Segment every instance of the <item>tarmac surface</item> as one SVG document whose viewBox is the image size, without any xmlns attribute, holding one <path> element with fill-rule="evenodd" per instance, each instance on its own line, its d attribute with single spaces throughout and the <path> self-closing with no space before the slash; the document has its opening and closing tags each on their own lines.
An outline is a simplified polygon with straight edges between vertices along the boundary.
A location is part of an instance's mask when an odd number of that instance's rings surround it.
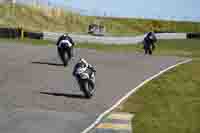
<svg viewBox="0 0 200 133">
<path fill-rule="evenodd" d="M 57 55 L 57 52 L 55 47 L 24 45 L 18 44 L 0 43 L 0 124 L 0 132 L 5 133 L 79 133 L 89 126 L 102 113 L 114 104 L 133 88 L 146 79 L 156 74 L 160 71 L 181 61 L 186 59 L 172 56 L 146 56 L 140 53 L 112 53 L 98 52 L 94 50 L 82 49 L 76 49 L 76 58 L 70 63 L 68 67 L 64 68 L 61 63 Z M 78 57 L 83 57 L 96 68 L 97 72 L 96 79 L 96 91 L 94 97 L 91 99 L 85 99 L 76 82 L 72 75 L 72 69 Z"/>
</svg>

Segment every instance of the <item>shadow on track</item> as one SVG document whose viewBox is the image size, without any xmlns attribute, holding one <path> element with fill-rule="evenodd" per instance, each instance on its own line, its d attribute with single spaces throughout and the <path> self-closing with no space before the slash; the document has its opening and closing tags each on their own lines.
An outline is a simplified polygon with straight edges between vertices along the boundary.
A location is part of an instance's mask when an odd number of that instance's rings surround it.
<svg viewBox="0 0 200 133">
<path fill-rule="evenodd" d="M 42 94 L 54 96 L 61 96 L 71 98 L 85 99 L 88 99 L 83 95 L 77 94 L 73 94 L 59 93 L 45 92 L 40 92 L 40 94 Z"/>
<path fill-rule="evenodd" d="M 32 62 L 32 64 L 44 64 L 54 66 L 63 66 L 63 64 L 54 63 L 48 62 L 42 62 L 38 61 L 36 62 Z"/>
</svg>

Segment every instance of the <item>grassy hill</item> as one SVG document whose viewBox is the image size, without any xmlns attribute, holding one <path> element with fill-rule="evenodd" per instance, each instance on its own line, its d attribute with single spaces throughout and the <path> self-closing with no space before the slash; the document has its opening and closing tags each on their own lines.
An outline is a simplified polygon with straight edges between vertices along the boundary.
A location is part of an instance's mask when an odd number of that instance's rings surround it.
<svg viewBox="0 0 200 133">
<path fill-rule="evenodd" d="M 55 12 L 51 11 L 51 15 L 44 9 L 32 7 L 29 7 L 18 5 L 14 7 L 7 5 L 0 5 L 0 27 L 17 27 L 21 26 L 25 29 L 33 31 L 47 31 L 60 32 L 62 31 L 83 33 L 87 31 L 88 25 L 94 22 L 99 22 L 105 26 L 107 32 L 116 35 L 135 35 L 143 33 L 148 31 L 152 29 L 158 31 L 165 31 L 188 32 L 196 32 L 200 31 L 200 23 L 194 22 L 179 22 L 171 21 L 153 20 L 147 19 L 113 18 L 107 18 L 90 16 L 81 16 L 77 14 L 70 12 L 61 13 L 60 15 L 56 15 Z"/>
</svg>

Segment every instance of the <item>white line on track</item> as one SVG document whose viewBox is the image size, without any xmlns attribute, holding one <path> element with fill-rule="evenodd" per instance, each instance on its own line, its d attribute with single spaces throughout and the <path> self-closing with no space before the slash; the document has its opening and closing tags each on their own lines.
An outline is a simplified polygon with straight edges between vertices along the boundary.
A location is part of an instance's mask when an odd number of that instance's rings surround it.
<svg viewBox="0 0 200 133">
<path fill-rule="evenodd" d="M 89 127 L 85 129 L 82 133 L 87 133 L 92 129 L 101 121 L 104 116 L 108 114 L 118 106 L 130 96 L 133 94 L 141 87 L 145 84 L 157 77 L 169 70 L 178 66 L 182 64 L 184 64 L 192 61 L 192 59 L 189 59 L 178 63 L 163 70 L 151 77 L 147 79 L 132 90 L 123 97 L 115 104 L 110 108 L 101 114 L 99 116 Z"/>
</svg>

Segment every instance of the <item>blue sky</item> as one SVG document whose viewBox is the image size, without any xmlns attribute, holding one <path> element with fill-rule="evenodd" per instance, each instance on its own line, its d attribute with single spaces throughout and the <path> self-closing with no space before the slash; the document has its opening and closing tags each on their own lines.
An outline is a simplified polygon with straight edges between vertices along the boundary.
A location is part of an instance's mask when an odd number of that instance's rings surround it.
<svg viewBox="0 0 200 133">
<path fill-rule="evenodd" d="M 58 3 L 58 1 L 63 4 L 64 1 L 66 1 L 64 5 L 70 6 L 73 8 L 78 8 L 88 10 L 91 12 L 98 11 L 102 12 L 107 12 L 108 15 L 112 14 L 111 15 L 123 17 L 138 17 L 153 18 L 157 18 L 159 17 L 165 19 L 171 19 L 172 17 L 176 19 L 192 19 L 199 20 L 200 22 L 200 0 L 60 0 L 56 0 Z M 183 18 L 186 17 L 188 18 Z"/>
<path fill-rule="evenodd" d="M 114 0 L 48 0 L 53 4 L 55 4 L 73 8 L 87 10 L 87 14 L 92 15 L 103 15 L 105 11 L 108 16 L 112 15 L 113 16 L 125 17 L 154 18 L 171 19 L 182 20 L 184 19 L 200 21 L 200 0 L 118 0 L 120 1 Z M 49 1 L 47 0 L 39 0 L 42 1 Z"/>
</svg>

